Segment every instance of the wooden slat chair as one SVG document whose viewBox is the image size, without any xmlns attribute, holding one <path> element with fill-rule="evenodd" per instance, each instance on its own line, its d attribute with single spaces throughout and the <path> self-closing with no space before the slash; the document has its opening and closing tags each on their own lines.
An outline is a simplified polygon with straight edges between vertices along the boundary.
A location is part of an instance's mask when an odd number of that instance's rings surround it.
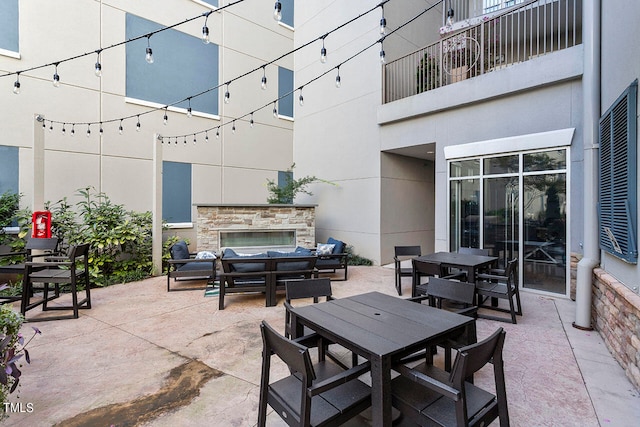
<svg viewBox="0 0 640 427">
<path fill-rule="evenodd" d="M 293 340 L 289 340 L 278 333 L 266 322 L 263 320 L 260 327 L 263 341 L 263 356 L 259 403 L 258 427 L 266 426 L 267 405 L 271 406 L 280 417 L 290 426 L 339 426 L 371 406 L 371 388 L 357 378 L 370 370 L 370 362 L 345 370 L 328 360 L 322 360 L 315 364 L 312 363 L 308 348 Z M 270 381 L 271 359 L 273 355 L 278 356 L 289 368 L 291 375 L 273 382 Z"/>
<path fill-rule="evenodd" d="M 412 284 L 412 292 L 411 294 L 412 298 L 416 297 L 420 295 L 425 295 L 427 292 L 427 284 L 421 283 L 421 278 L 426 277 L 430 278 L 435 277 L 444 277 L 447 273 L 446 269 L 441 267 L 440 263 L 427 261 L 421 261 L 413 258 L 412 263 L 412 271 L 413 275 Z"/>
<path fill-rule="evenodd" d="M 401 264 L 407 261 L 412 257 L 421 256 L 421 246 L 394 246 L 395 285 L 398 295 L 402 295 L 402 277 L 413 277 L 413 268 L 404 266 Z"/>
<path fill-rule="evenodd" d="M 503 274 L 490 274 L 484 273 L 478 274 L 476 285 L 476 290 L 478 301 L 478 307 L 502 312 L 509 313 L 510 318 L 487 315 L 479 312 L 478 316 L 484 318 L 501 321 L 511 321 L 511 323 L 517 323 L 516 315 L 522 315 L 522 311 L 520 297 L 517 282 L 517 269 L 518 259 L 517 258 L 508 262 Z M 499 299 L 508 300 L 509 308 L 504 308 L 497 305 Z M 497 300 L 492 302 L 487 305 L 487 300 Z"/>
<path fill-rule="evenodd" d="M 392 405 L 399 409 L 405 417 L 420 425 L 455 426 L 486 426 L 499 417 L 500 427 L 509 427 L 509 420 L 502 353 L 506 333 L 500 328 L 488 338 L 480 342 L 459 349 L 451 372 L 446 372 L 426 363 L 411 368 L 403 364 L 394 367 L 401 375 L 392 380 Z M 489 363 L 493 363 L 495 394 L 480 388 L 472 383 L 473 374 Z"/>
<path fill-rule="evenodd" d="M 31 321 L 79 318 L 79 309 L 91 309 L 90 287 L 88 265 L 89 244 L 81 244 L 76 246 L 71 246 L 66 257 L 57 256 L 48 258 L 42 262 L 31 261 L 26 263 L 25 275 L 23 279 L 23 286 L 21 312 L 24 316 L 27 311 L 42 304 L 42 311 L 59 310 L 72 310 L 72 314 L 38 319 L 27 319 Z M 56 305 L 52 306 L 48 305 L 50 301 L 60 296 L 60 289 L 64 286 L 69 286 L 72 299 L 71 305 L 60 306 Z M 31 302 L 33 283 L 43 283 L 43 296 L 35 302 Z M 84 287 L 85 296 L 82 300 L 78 300 L 78 287 L 81 283 Z M 53 295 L 49 295 L 50 284 L 54 284 Z"/>
</svg>

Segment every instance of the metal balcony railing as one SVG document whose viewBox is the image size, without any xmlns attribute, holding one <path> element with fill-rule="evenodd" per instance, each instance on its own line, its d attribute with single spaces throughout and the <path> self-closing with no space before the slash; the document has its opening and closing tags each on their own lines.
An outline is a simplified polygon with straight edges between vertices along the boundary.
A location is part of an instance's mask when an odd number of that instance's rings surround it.
<svg viewBox="0 0 640 427">
<path fill-rule="evenodd" d="M 437 42 L 383 65 L 383 102 L 387 103 L 487 73 L 549 53 L 582 44 L 582 0 L 506 0 L 484 0 L 483 13 L 488 7 L 516 4 L 505 9 L 458 21 L 450 27 L 444 26 L 441 30 L 441 39 Z M 460 10 L 474 11 L 469 7 Z"/>
</svg>

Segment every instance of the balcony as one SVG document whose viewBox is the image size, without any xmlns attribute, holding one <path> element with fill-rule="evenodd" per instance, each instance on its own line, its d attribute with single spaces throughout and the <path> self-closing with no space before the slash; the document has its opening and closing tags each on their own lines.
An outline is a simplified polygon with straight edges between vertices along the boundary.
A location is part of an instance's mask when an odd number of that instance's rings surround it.
<svg viewBox="0 0 640 427">
<path fill-rule="evenodd" d="M 503 69 L 552 53 L 582 44 L 582 0 L 553 0 L 517 1 L 485 0 L 485 2 L 452 0 L 458 9 L 458 21 L 446 23 L 440 30 L 440 40 L 386 64 L 383 70 L 383 103 L 388 103 Z M 479 10 L 482 15 L 475 15 Z"/>
</svg>

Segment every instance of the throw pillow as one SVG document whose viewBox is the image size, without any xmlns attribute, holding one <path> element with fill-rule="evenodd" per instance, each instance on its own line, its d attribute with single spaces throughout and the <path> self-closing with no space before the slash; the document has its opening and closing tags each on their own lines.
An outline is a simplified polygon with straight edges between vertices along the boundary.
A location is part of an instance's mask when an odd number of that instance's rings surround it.
<svg viewBox="0 0 640 427">
<path fill-rule="evenodd" d="M 216 257 L 217 256 L 213 253 L 208 251 L 201 251 L 199 252 L 198 252 L 195 258 L 196 259 L 215 259 Z"/>
<path fill-rule="evenodd" d="M 345 247 L 345 243 L 341 241 L 335 239 L 331 237 L 327 240 L 328 245 L 329 244 L 333 244 L 334 246 L 333 253 L 335 254 L 339 254 L 344 253 Z"/>
<path fill-rule="evenodd" d="M 187 245 L 185 241 L 177 241 L 172 247 L 171 245 L 170 251 L 172 259 L 176 260 L 185 259 L 189 259 L 190 257 L 189 250 Z"/>
<path fill-rule="evenodd" d="M 333 244 L 322 244 L 320 242 L 317 246 L 316 253 L 319 255 L 331 255 L 333 252 L 335 245 Z"/>
</svg>

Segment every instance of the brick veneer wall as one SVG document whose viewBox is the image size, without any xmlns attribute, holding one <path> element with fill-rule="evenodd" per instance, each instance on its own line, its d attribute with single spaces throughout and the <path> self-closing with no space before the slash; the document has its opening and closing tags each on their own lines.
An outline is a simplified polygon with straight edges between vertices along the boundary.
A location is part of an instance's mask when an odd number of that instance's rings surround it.
<svg viewBox="0 0 640 427">
<path fill-rule="evenodd" d="M 296 230 L 296 246 L 311 248 L 315 247 L 315 205 L 270 205 L 197 205 L 197 244 L 199 250 L 219 250 L 219 230 L 247 231 L 268 230 Z"/>
<path fill-rule="evenodd" d="M 600 332 L 608 348 L 623 368 L 635 387 L 640 389 L 640 295 L 636 294 L 602 269 L 596 268 L 594 272 L 592 315 L 594 327 Z"/>
</svg>

